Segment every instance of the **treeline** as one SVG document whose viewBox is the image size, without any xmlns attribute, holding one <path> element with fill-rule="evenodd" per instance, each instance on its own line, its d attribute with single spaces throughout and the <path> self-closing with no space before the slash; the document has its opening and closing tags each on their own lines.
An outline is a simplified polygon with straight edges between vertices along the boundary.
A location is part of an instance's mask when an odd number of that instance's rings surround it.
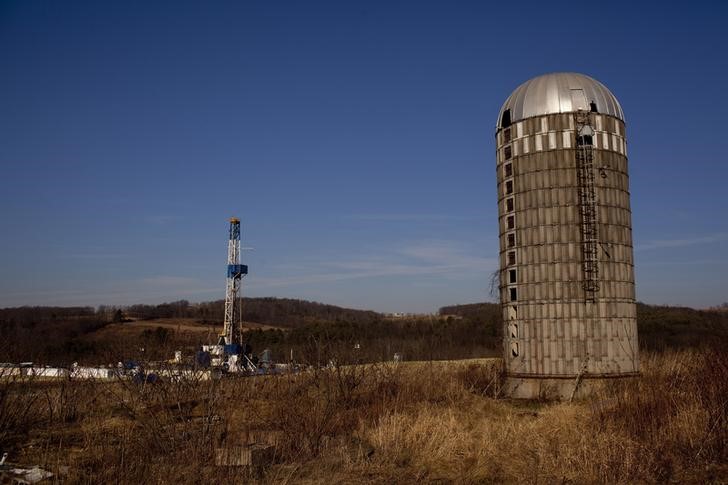
<svg viewBox="0 0 728 485">
<path fill-rule="evenodd" d="M 320 361 L 338 355 L 340 359 L 352 357 L 362 361 L 391 360 L 396 353 L 409 360 L 450 359 L 498 355 L 500 346 L 500 319 L 498 311 L 474 312 L 466 318 L 433 316 L 390 319 L 377 312 L 357 310 L 294 299 L 268 298 L 247 298 L 242 301 L 244 320 L 286 328 L 283 330 L 252 330 L 245 335 L 258 353 L 267 347 L 273 350 L 277 360 L 287 360 L 292 349 L 297 359 Z M 205 335 L 171 331 L 167 329 L 148 329 L 143 334 L 114 342 L 96 339 L 93 332 L 110 323 L 135 319 L 189 318 L 219 326 L 223 320 L 224 301 L 218 301 L 194 304 L 181 300 L 157 305 L 134 305 L 124 308 L 112 307 L 61 309 L 48 307 L 7 309 L 0 311 L 0 330 L 3 340 L 0 346 L 0 361 L 32 360 L 38 362 L 65 364 L 75 361 L 92 362 L 113 362 L 130 358 L 164 358 L 177 348 L 192 352 L 198 345 L 211 342 L 193 339 L 206 339 Z"/>
<path fill-rule="evenodd" d="M 296 360 L 319 361 L 338 356 L 365 361 L 390 360 L 398 353 L 405 360 L 457 359 L 500 355 L 502 328 L 500 305 L 493 303 L 481 303 L 441 307 L 437 316 L 390 318 L 376 312 L 356 310 L 300 300 L 275 298 L 247 298 L 242 301 L 245 320 L 285 328 L 274 330 L 251 330 L 245 336 L 257 352 L 270 347 L 278 361 L 288 360 L 292 349 Z M 224 301 L 195 304 L 182 300 L 157 305 L 135 305 L 124 308 L 105 306 L 95 309 L 91 307 L 28 307 L 0 309 L 0 362 L 31 361 L 64 364 L 75 361 L 110 362 L 127 358 L 165 358 L 175 349 L 193 350 L 210 336 L 161 329 L 149 329 L 139 336 L 112 342 L 97 339 L 95 332 L 110 323 L 129 319 L 188 318 L 218 326 L 223 320 Z M 719 338 L 728 338 L 728 313 L 677 307 L 646 305 L 639 302 L 637 309 L 640 348 L 654 350 L 694 346 Z"/>
<path fill-rule="evenodd" d="M 684 307 L 649 305 L 638 302 L 637 307 L 638 337 L 641 347 L 653 350 L 662 350 L 668 348 L 679 348 L 700 346 L 712 340 L 721 339 L 728 339 L 728 313 L 714 310 L 700 310 Z"/>
<path fill-rule="evenodd" d="M 351 322 L 340 322 L 324 324 L 311 324 L 285 331 L 279 330 L 253 330 L 244 334 L 254 350 L 271 349 L 276 360 L 287 360 L 292 349 L 296 361 L 321 364 L 332 358 L 344 362 L 348 361 L 373 362 L 393 359 L 397 353 L 403 360 L 435 360 L 477 358 L 500 355 L 501 342 L 500 331 L 500 319 L 481 320 L 428 317 L 421 318 L 383 319 L 363 324 Z"/>
<path fill-rule="evenodd" d="M 470 320 L 482 322 L 486 322 L 494 320 L 500 320 L 501 316 L 501 308 L 499 304 L 495 303 L 475 303 L 473 304 L 466 304 L 441 307 L 439 310 L 439 315 L 444 316 L 452 315 L 470 319 Z"/>
<path fill-rule="evenodd" d="M 95 308 L 89 306 L 83 307 L 61 307 L 23 306 L 25 307 L 3 308 L 0 309 L 0 322 L 5 323 L 15 323 L 22 324 L 33 323 L 35 324 L 60 320 L 79 320 L 97 317 L 97 312 Z"/>
<path fill-rule="evenodd" d="M 113 321 L 115 315 L 110 308 L 102 307 L 98 309 L 91 307 L 18 307 L 0 309 L 0 361 L 60 361 L 67 362 L 85 355 L 92 351 L 91 347 L 82 337 L 98 330 Z"/>
<path fill-rule="evenodd" d="M 463 317 L 455 310 L 450 317 L 425 316 L 390 319 L 377 312 L 351 309 L 302 300 L 279 298 L 246 298 L 242 301 L 244 321 L 273 325 L 284 329 L 247 331 L 245 337 L 257 353 L 269 348 L 278 362 L 288 360 L 292 350 L 296 361 L 324 363 L 333 358 L 340 360 L 354 359 L 366 362 L 392 359 L 396 353 L 406 360 L 450 359 L 482 357 L 499 355 L 501 343 L 500 312 L 495 304 L 484 304 L 485 311 L 472 311 Z M 152 319 L 170 317 L 192 318 L 200 322 L 219 325 L 223 318 L 224 300 L 192 305 L 184 301 L 153 305 L 134 305 L 124 310 L 125 316 L 141 319 Z M 164 352 L 175 346 L 191 348 L 188 341 L 179 340 L 170 334 Z"/>
<path fill-rule="evenodd" d="M 720 311 L 724 306 L 709 310 L 698 310 L 686 307 L 651 305 L 637 302 L 637 313 L 638 337 L 641 349 L 662 350 L 670 348 L 679 348 L 700 346 L 711 339 L 728 338 L 728 312 Z M 475 321 L 484 322 L 492 321 L 499 318 L 500 312 L 500 305 L 495 303 L 476 303 L 443 307 L 439 310 L 440 315 L 455 315 Z"/>
<path fill-rule="evenodd" d="M 264 298 L 242 298 L 242 313 L 245 321 L 291 328 L 316 323 L 350 322 L 360 324 L 375 322 L 381 319 L 381 314 L 371 311 L 349 309 L 336 306 L 296 299 L 266 297 Z M 207 324 L 221 324 L 224 318 L 224 300 L 191 304 L 186 299 L 158 305 L 134 305 L 121 309 L 128 318 L 142 319 L 175 318 L 191 318 Z"/>
</svg>

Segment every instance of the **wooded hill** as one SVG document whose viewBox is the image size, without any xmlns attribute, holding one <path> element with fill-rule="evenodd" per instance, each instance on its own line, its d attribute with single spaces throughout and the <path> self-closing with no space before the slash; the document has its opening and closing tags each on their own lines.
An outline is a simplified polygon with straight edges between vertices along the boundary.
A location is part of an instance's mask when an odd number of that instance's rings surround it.
<svg viewBox="0 0 728 485">
<path fill-rule="evenodd" d="M 728 312 L 721 311 L 722 307 L 706 310 L 697 310 L 692 308 L 660 305 L 650 305 L 638 302 L 637 310 L 638 335 L 640 347 L 653 350 L 660 350 L 668 348 L 700 346 L 709 339 L 728 339 Z M 499 305 L 494 303 L 477 303 L 442 307 L 439 313 L 443 315 L 453 315 L 474 320 L 486 322 L 499 317 L 500 309 Z"/>
<path fill-rule="evenodd" d="M 319 359 L 335 354 L 345 356 L 357 347 L 356 359 L 366 361 L 391 359 L 396 352 L 408 360 L 455 359 L 500 355 L 502 327 L 499 304 L 481 303 L 441 307 L 438 316 L 415 316 L 391 318 L 377 312 L 351 309 L 302 300 L 273 298 L 244 298 L 243 305 L 244 320 L 279 327 L 268 330 L 257 329 L 246 332 L 246 337 L 255 349 L 271 348 L 280 360 L 292 350 L 297 354 Z M 134 305 L 125 308 L 109 307 L 25 307 L 0 309 L 0 362 L 28 360 L 57 364 L 67 364 L 74 361 L 109 362 L 131 358 L 134 351 L 144 347 L 147 358 L 166 358 L 175 348 L 193 351 L 196 345 L 212 342 L 199 340 L 205 336 L 177 335 L 180 331 L 147 326 L 122 341 L 105 341 L 97 331 L 112 323 L 160 319 L 190 319 L 200 324 L 219 327 L 223 319 L 223 300 L 194 304 L 181 300 L 157 305 Z M 728 339 L 728 313 L 679 307 L 657 306 L 638 303 L 637 310 L 640 347 L 653 350 L 700 345 L 710 340 Z"/>
<path fill-rule="evenodd" d="M 265 298 L 242 298 L 242 312 L 246 321 L 288 328 L 292 328 L 313 323 L 334 322 L 347 322 L 363 324 L 379 321 L 383 315 L 373 311 L 349 309 L 331 305 L 302 300 L 283 298 L 263 297 Z M 172 318 L 194 318 L 202 323 L 215 324 L 221 324 L 224 318 L 224 300 L 191 304 L 185 300 L 157 305 L 133 305 L 122 310 L 127 318 L 143 319 Z"/>
</svg>

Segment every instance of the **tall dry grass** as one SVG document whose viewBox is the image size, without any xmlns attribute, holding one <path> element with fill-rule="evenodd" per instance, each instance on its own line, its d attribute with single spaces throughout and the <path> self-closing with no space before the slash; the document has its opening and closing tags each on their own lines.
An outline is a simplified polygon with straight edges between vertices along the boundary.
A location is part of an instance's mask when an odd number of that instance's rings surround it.
<svg viewBox="0 0 728 485">
<path fill-rule="evenodd" d="M 719 482 L 728 480 L 727 436 L 728 354 L 722 347 L 643 356 L 643 376 L 629 381 L 611 382 L 588 399 L 571 403 L 510 401 L 500 396 L 501 366 L 498 360 L 388 364 L 342 365 L 290 375 L 205 381 L 193 378 L 139 385 L 126 381 L 105 384 L 68 381 L 60 383 L 0 383 L 0 419 L 4 419 L 0 435 L 15 461 L 43 465 L 54 471 L 68 465 L 67 481 L 81 483 L 193 483 L 216 480 L 274 483 L 414 483 L 448 482 L 463 483 L 552 483 Z M 276 456 L 266 467 L 248 470 L 213 466 L 213 449 L 247 443 L 255 433 L 275 435 Z M 27 414 L 10 419 L 3 403 L 29 403 Z"/>
<path fill-rule="evenodd" d="M 728 479 L 726 448 L 728 392 L 728 361 L 725 350 L 698 350 L 648 356 L 643 362 L 643 377 L 625 382 L 612 382 L 589 400 L 573 403 L 518 403 L 461 395 L 446 405 L 424 401 L 411 410 L 394 410 L 378 418 L 372 427 L 363 422 L 356 432 L 376 450 L 370 458 L 347 461 L 353 473 L 376 469 L 383 480 L 393 479 L 471 482 L 618 483 L 678 481 L 698 483 Z"/>
</svg>

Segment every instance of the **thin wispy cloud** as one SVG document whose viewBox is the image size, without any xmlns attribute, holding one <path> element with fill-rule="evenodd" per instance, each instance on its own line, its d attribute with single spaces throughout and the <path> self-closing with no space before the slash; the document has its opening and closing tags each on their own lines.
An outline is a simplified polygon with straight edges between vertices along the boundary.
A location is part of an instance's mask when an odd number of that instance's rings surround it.
<svg viewBox="0 0 728 485">
<path fill-rule="evenodd" d="M 677 261 L 656 261 L 650 262 L 640 263 L 639 267 L 646 267 L 651 266 L 655 267 L 664 266 L 688 266 L 711 265 L 728 265 L 728 260 L 705 260 L 699 260 Z"/>
<path fill-rule="evenodd" d="M 116 253 L 92 253 L 79 253 L 71 254 L 67 255 L 68 258 L 81 259 L 105 259 L 103 260 L 112 259 L 119 259 L 128 258 L 129 256 L 128 254 Z"/>
<path fill-rule="evenodd" d="M 667 248 L 676 248 L 713 243 L 717 242 L 728 241 L 728 233 L 718 233 L 710 235 L 690 238 L 683 238 L 656 240 L 649 241 L 645 243 L 637 244 L 634 250 L 637 251 L 646 251 Z"/>
<path fill-rule="evenodd" d="M 93 305 L 108 304 L 125 305 L 139 303 L 156 303 L 187 298 L 196 299 L 203 297 L 218 299 L 224 298 L 224 282 L 216 286 L 211 286 L 196 278 L 170 275 L 159 275 L 127 281 L 117 281 L 112 283 L 91 288 L 65 288 L 43 289 L 44 305 Z M 33 298 L 37 297 L 38 291 L 24 290 L 26 291 L 4 292 L 0 297 L 0 306 L 16 306 L 28 304 L 32 304 Z"/>
<path fill-rule="evenodd" d="M 469 254 L 467 247 L 461 243 L 452 241 L 435 240 L 437 241 L 428 241 L 403 248 L 400 252 L 402 255 L 431 264 L 438 265 L 450 268 L 464 268 L 483 269 L 483 266 L 488 266 L 494 264 L 496 258 L 485 258 Z"/>
<path fill-rule="evenodd" d="M 143 218 L 144 222 L 151 224 L 158 225 L 165 225 L 176 222 L 181 221 L 183 217 L 176 215 L 148 215 Z"/>
<path fill-rule="evenodd" d="M 162 287 L 174 288 L 175 287 L 184 287 L 193 285 L 197 283 L 197 279 L 189 277 L 162 275 L 147 277 L 139 279 L 137 282 L 143 286 Z"/>
<path fill-rule="evenodd" d="M 138 287 L 146 292 L 150 292 L 161 295 L 161 294 L 178 295 L 184 297 L 192 296 L 200 294 L 217 293 L 224 294 L 224 285 L 210 286 L 204 282 L 196 278 L 191 277 L 168 275 L 159 275 L 145 278 L 138 280 Z"/>
<path fill-rule="evenodd" d="M 255 289 L 331 282 L 356 279 L 410 276 L 439 275 L 469 275 L 491 271 L 497 264 L 496 258 L 485 258 L 470 254 L 461 243 L 450 241 L 428 241 L 420 243 L 407 245 L 370 257 L 359 259 L 332 261 L 323 261 L 306 265 L 306 274 L 276 277 L 252 277 L 249 285 Z M 302 265 L 296 265 L 300 269 Z"/>
<path fill-rule="evenodd" d="M 429 222 L 453 220 L 464 220 L 470 218 L 466 216 L 458 216 L 443 214 L 399 213 L 376 213 L 374 214 L 354 214 L 348 217 L 354 220 L 381 222 Z"/>
</svg>

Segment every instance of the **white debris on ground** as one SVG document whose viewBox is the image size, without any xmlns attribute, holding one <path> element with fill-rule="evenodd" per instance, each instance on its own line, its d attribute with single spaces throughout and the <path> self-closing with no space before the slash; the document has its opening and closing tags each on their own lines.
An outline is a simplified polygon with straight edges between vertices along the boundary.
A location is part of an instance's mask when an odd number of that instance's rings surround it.
<svg viewBox="0 0 728 485">
<path fill-rule="evenodd" d="M 17 467 L 0 470 L 0 477 L 2 477 L 3 484 L 7 478 L 11 479 L 12 483 L 29 484 L 34 484 L 54 476 L 52 473 L 37 466 L 27 468 Z"/>
</svg>

